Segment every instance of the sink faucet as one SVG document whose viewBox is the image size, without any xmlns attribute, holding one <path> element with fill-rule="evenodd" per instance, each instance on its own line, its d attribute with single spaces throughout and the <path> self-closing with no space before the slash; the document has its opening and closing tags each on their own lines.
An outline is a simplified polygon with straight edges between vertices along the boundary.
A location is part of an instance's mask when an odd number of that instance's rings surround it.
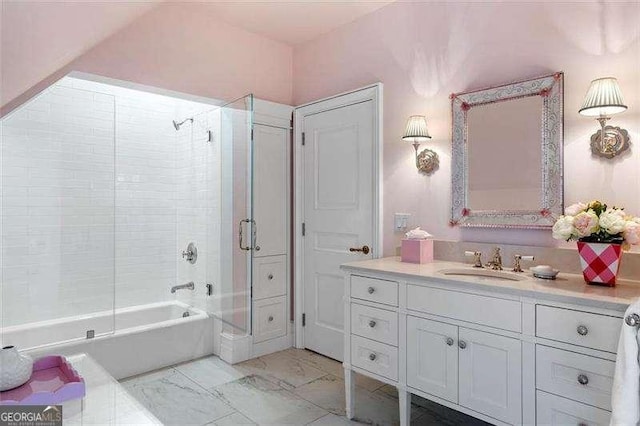
<svg viewBox="0 0 640 426">
<path fill-rule="evenodd" d="M 482 253 L 479 251 L 465 251 L 465 256 L 469 257 L 473 256 L 474 265 L 473 266 L 477 268 L 483 268 L 482 259 L 481 260 Z"/>
<path fill-rule="evenodd" d="M 173 286 L 171 288 L 171 293 L 175 293 L 177 290 L 181 289 L 185 289 L 194 290 L 195 286 L 193 281 L 192 281 L 185 284 Z"/>
<path fill-rule="evenodd" d="M 487 263 L 487 267 L 488 266 L 493 270 L 502 270 L 502 258 L 500 253 L 500 249 L 499 247 L 495 247 L 493 255 L 491 261 Z"/>
</svg>

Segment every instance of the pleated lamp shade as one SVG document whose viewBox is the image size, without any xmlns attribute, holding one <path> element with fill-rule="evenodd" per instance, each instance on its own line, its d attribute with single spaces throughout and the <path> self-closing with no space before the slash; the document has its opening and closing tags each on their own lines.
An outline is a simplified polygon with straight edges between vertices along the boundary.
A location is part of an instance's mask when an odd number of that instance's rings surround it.
<svg viewBox="0 0 640 426">
<path fill-rule="evenodd" d="M 596 79 L 592 81 L 579 112 L 581 114 L 587 116 L 608 116 L 622 112 L 628 108 L 624 103 L 617 79 L 610 77 Z"/>
<path fill-rule="evenodd" d="M 426 120 L 426 116 L 415 115 L 409 117 L 407 121 L 406 128 L 402 139 L 413 143 L 418 142 L 424 141 L 431 138 L 428 132 Z"/>
</svg>

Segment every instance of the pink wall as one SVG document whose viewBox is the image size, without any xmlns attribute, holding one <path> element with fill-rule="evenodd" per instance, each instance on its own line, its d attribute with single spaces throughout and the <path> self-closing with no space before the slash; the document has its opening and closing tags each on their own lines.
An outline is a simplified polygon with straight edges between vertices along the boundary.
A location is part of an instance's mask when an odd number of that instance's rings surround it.
<svg viewBox="0 0 640 426">
<path fill-rule="evenodd" d="M 43 22 L 31 19 L 27 12 L 10 8 L 3 9 L 3 26 L 12 21 L 18 23 L 3 29 L 3 89 L 7 89 L 9 94 L 3 98 L 4 113 L 71 70 L 76 70 L 187 93 L 227 100 L 231 100 L 252 92 L 259 98 L 284 103 L 292 103 L 292 47 L 222 22 L 203 4 L 170 2 L 156 7 L 127 26 L 93 47 L 78 48 L 65 34 L 75 32 L 64 27 L 77 28 L 76 20 L 89 19 L 91 14 L 85 10 L 77 13 L 74 20 L 51 21 L 46 28 L 41 28 Z M 49 55 L 46 47 L 53 46 L 53 51 L 59 55 L 58 37 L 62 37 L 61 46 L 73 46 L 79 56 L 73 57 Z M 27 34 L 51 34 L 49 39 L 33 41 Z M 14 46 L 11 52 L 13 61 L 6 60 L 4 46 Z M 41 60 L 32 60 L 43 53 L 46 57 Z M 23 93 L 29 86 L 36 84 L 33 90 Z M 13 102 L 6 104 L 17 95 Z"/>
<path fill-rule="evenodd" d="M 439 238 L 472 241 L 537 245 L 555 245 L 548 231 L 459 229 L 448 227 L 450 203 L 450 113 L 449 94 L 543 75 L 557 71 L 565 71 L 565 199 L 567 203 L 599 197 L 626 207 L 628 211 L 640 214 L 640 142 L 636 142 L 631 153 L 614 161 L 594 159 L 590 155 L 589 137 L 597 128 L 597 121 L 578 115 L 577 111 L 591 79 L 611 74 L 619 79 L 629 110 L 615 117 L 612 124 L 628 128 L 633 140 L 640 141 L 640 9 L 639 3 L 613 4 L 581 3 L 452 3 L 397 2 L 294 49 L 294 104 L 299 104 L 379 81 L 384 82 L 384 255 L 393 255 L 402 233 L 393 233 L 393 212 L 412 213 L 412 226 L 420 225 Z M 433 139 L 425 145 L 437 151 L 441 157 L 440 168 L 431 178 L 418 174 L 414 165 L 413 148 L 400 140 L 406 118 L 413 114 L 426 114 Z"/>
</svg>

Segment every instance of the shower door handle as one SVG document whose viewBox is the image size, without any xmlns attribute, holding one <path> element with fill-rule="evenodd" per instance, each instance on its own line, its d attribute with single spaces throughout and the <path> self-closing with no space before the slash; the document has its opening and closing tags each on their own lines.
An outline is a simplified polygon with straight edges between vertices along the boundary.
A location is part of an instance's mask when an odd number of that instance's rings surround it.
<svg viewBox="0 0 640 426">
<path fill-rule="evenodd" d="M 249 219 L 242 219 L 239 223 L 239 247 L 241 250 L 248 251 L 252 250 L 256 243 L 256 232 L 257 234 L 255 220 Z M 251 228 L 251 243 L 249 243 L 254 245 L 243 246 L 243 223 L 247 223 Z M 256 246 L 256 250 L 259 250 L 259 247 Z"/>
</svg>

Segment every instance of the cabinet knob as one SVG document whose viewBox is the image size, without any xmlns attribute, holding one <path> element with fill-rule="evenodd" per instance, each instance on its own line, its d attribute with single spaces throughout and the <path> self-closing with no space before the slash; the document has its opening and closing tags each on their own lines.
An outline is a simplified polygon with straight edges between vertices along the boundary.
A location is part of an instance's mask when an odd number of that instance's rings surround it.
<svg viewBox="0 0 640 426">
<path fill-rule="evenodd" d="M 582 374 L 580 374 L 577 379 L 580 384 L 583 385 L 587 385 L 589 381 L 588 377 L 586 375 Z"/>
<path fill-rule="evenodd" d="M 374 328 L 376 325 L 376 321 L 374 320 L 370 320 L 368 324 L 370 326 L 368 327 Z"/>
<path fill-rule="evenodd" d="M 586 336 L 588 333 L 588 328 L 584 325 L 579 325 L 577 328 L 577 333 L 582 336 Z"/>
<path fill-rule="evenodd" d="M 269 316 L 268 319 L 269 322 L 271 322 L 275 319 L 274 318 L 273 316 Z"/>
<path fill-rule="evenodd" d="M 370 355 L 369 353 L 369 359 L 372 361 L 374 361 L 377 357 L 375 353 L 371 353 Z"/>
<path fill-rule="evenodd" d="M 375 288 L 371 287 L 368 287 L 368 292 L 369 294 L 373 294 L 375 292 Z"/>
<path fill-rule="evenodd" d="M 466 342 L 462 340 L 460 340 L 458 344 L 459 348 L 461 349 L 465 349 L 467 346 Z"/>
<path fill-rule="evenodd" d="M 448 346 L 452 346 L 454 343 L 454 339 L 450 337 L 447 337 L 446 339 L 446 343 Z"/>
<path fill-rule="evenodd" d="M 268 280 L 272 280 L 274 278 L 273 273 L 272 275 L 271 273 L 267 276 Z"/>
</svg>

